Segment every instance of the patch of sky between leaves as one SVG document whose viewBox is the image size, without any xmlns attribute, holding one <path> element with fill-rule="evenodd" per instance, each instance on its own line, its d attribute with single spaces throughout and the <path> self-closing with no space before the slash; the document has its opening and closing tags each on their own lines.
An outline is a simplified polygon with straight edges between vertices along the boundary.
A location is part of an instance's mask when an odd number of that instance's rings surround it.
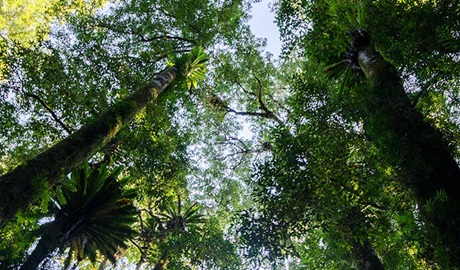
<svg viewBox="0 0 460 270">
<path fill-rule="evenodd" d="M 267 1 L 262 0 L 262 1 L 253 4 L 251 12 L 252 17 L 249 22 L 250 28 L 254 35 L 258 37 L 267 39 L 267 45 L 266 50 L 272 54 L 277 58 L 281 52 L 281 45 L 280 34 L 277 26 L 275 22 L 275 13 L 271 11 L 270 6 L 272 6 L 274 1 Z"/>
<path fill-rule="evenodd" d="M 277 26 L 275 22 L 275 13 L 271 11 L 270 5 L 273 5 L 273 1 L 266 1 L 262 0 L 262 1 L 253 4 L 251 12 L 251 18 L 249 21 L 249 25 L 252 32 L 256 37 L 267 39 L 266 51 L 272 54 L 277 58 L 281 55 L 281 43 L 280 34 Z M 243 128 L 239 135 L 239 137 L 244 139 L 248 139 L 252 138 L 252 131 L 248 122 L 243 123 Z"/>
</svg>

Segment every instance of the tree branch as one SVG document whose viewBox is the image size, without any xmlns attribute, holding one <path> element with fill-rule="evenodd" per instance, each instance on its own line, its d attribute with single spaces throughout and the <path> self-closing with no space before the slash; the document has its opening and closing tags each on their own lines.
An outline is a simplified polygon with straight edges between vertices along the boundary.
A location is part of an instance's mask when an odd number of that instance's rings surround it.
<svg viewBox="0 0 460 270">
<path fill-rule="evenodd" d="M 107 23 L 99 21 L 100 22 L 96 22 L 98 26 L 102 27 L 114 32 L 122 34 L 135 36 L 138 37 L 141 42 L 149 42 L 161 40 L 166 40 L 170 39 L 175 40 L 191 43 L 192 45 L 196 45 L 196 41 L 194 40 L 182 37 L 164 34 L 156 35 L 158 36 L 146 37 L 140 33 L 136 33 L 133 29 L 122 29 L 115 27 L 114 27 Z"/>
<path fill-rule="evenodd" d="M 53 118 L 68 134 L 68 135 L 72 134 L 72 130 L 71 130 L 63 123 L 52 109 L 38 96 L 34 94 L 28 92 L 24 92 L 24 95 L 28 97 L 30 97 L 36 100 L 51 114 Z"/>
<path fill-rule="evenodd" d="M 227 106 L 225 106 L 227 111 L 233 113 L 237 115 L 248 116 L 252 116 L 266 118 L 271 119 L 275 121 L 279 124 L 283 125 L 284 123 L 270 110 L 268 108 L 264 102 L 262 96 L 263 85 L 259 78 L 253 73 L 252 73 L 257 82 L 259 86 L 257 93 L 251 92 L 253 91 L 249 91 L 237 80 L 235 80 L 235 84 L 239 86 L 243 92 L 250 96 L 257 98 L 257 102 L 259 103 L 259 109 L 263 111 L 264 112 L 240 112 L 233 109 Z"/>
<path fill-rule="evenodd" d="M 168 35 L 165 34 L 165 35 L 156 36 L 147 38 L 141 35 L 138 35 L 141 41 L 146 42 L 150 42 L 158 40 L 166 40 L 170 39 L 182 41 L 190 43 L 194 45 L 196 44 L 196 41 L 189 39 L 181 37 Z"/>
<path fill-rule="evenodd" d="M 241 111 L 237 111 L 227 106 L 227 111 L 236 115 L 246 116 L 250 116 L 266 118 L 274 120 L 280 124 L 282 124 L 281 120 L 278 119 L 271 111 L 267 112 L 251 112 Z"/>
</svg>

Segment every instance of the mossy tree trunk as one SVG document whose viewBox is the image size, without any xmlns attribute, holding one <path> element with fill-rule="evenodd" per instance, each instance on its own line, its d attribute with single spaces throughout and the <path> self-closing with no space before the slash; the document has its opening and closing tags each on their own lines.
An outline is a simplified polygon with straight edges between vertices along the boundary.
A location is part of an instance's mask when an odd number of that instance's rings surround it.
<svg viewBox="0 0 460 270">
<path fill-rule="evenodd" d="M 176 67 L 170 67 L 159 74 L 149 83 L 132 94 L 122 101 L 114 105 L 93 121 L 85 125 L 62 141 L 6 174 L 0 177 L 0 229 L 14 217 L 16 213 L 24 210 L 38 199 L 42 193 L 54 185 L 65 175 L 88 159 L 115 136 L 122 126 L 131 121 L 133 117 L 150 103 L 176 78 L 178 71 Z"/>
<path fill-rule="evenodd" d="M 423 116 L 412 104 L 404 89 L 401 79 L 393 65 L 388 62 L 376 51 L 371 44 L 358 49 L 358 57 L 359 65 L 370 84 L 366 107 L 365 126 L 366 131 L 375 144 L 379 149 L 395 167 L 400 169 L 407 182 L 414 192 L 420 211 L 429 227 L 434 228 L 432 235 L 441 240 L 443 248 L 452 265 L 460 266 L 460 169 L 441 133 L 427 122 Z"/>
</svg>

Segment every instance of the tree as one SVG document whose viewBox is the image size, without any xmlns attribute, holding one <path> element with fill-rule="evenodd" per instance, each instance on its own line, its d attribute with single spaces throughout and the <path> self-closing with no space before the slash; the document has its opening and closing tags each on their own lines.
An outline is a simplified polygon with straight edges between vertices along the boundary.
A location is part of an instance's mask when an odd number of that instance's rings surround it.
<svg viewBox="0 0 460 270">
<path fill-rule="evenodd" d="M 66 3 L 49 12 L 56 24 L 44 25 L 37 42 L 22 43 L 2 38 L 1 45 L 0 124 L 0 214 L 0 258 L 8 266 L 23 262 L 28 247 L 41 235 L 44 242 L 50 243 L 51 234 L 47 235 L 38 220 L 51 214 L 63 183 L 59 178 L 87 159 L 93 166 L 120 164 L 138 192 L 133 201 L 140 210 L 139 221 L 132 228 L 141 233 L 130 238 L 121 255 L 142 268 L 146 263 L 158 269 L 241 268 L 240 258 L 248 268 L 288 266 L 318 269 L 427 269 L 458 267 L 458 185 L 460 144 L 458 54 L 459 4 L 444 0 L 428 1 L 338 1 L 282 0 L 274 4 L 285 45 L 283 59 L 277 62 L 263 52 L 264 41 L 254 37 L 244 23 L 251 1 L 186 0 L 182 1 L 153 0 L 139 1 L 122 0 L 97 10 L 90 8 L 67 12 Z M 170 67 L 166 81 L 158 83 L 161 89 L 177 87 L 177 91 L 163 91 L 154 104 L 138 97 L 143 93 L 151 102 L 154 98 L 148 88 L 166 65 Z M 210 56 L 208 76 L 204 76 L 204 57 L 192 58 L 189 53 L 201 45 Z M 30 261 L 49 253 L 40 243 Z M 197 203 L 188 205 L 176 200 L 177 194 Z M 27 178 L 23 183 L 11 177 L 19 174 Z M 114 255 L 115 243 L 105 255 Z M 241 133 L 251 129 L 251 137 Z"/>
<path fill-rule="evenodd" d="M 124 124 L 128 122 L 150 102 L 156 98 L 175 78 L 179 70 L 175 67 L 170 67 L 158 75 L 148 84 L 138 90 L 125 100 L 115 105 L 110 109 L 104 113 L 96 120 L 84 126 L 70 136 L 38 156 L 5 175 L 0 178 L 1 210 L 1 223 L 3 227 L 17 212 L 24 210 L 35 201 L 39 198 L 40 194 L 58 182 L 61 176 L 86 161 L 101 147 L 111 140 Z"/>
<path fill-rule="evenodd" d="M 19 42 L 27 46 L 31 43 L 45 39 L 48 32 L 52 21 L 56 19 L 61 20 L 65 17 L 65 13 L 73 12 L 90 13 L 95 9 L 101 6 L 103 1 L 93 1 L 92 3 L 74 2 L 51 1 L 33 0 L 21 0 L 17 1 L 7 0 L 2 2 L 1 11 L 3 16 L 0 21 L 0 27 L 2 34 L 2 38 L 14 42 Z"/>
<path fill-rule="evenodd" d="M 435 226 L 444 247 L 448 249 L 446 256 L 451 257 L 453 265 L 459 265 L 460 261 L 453 259 L 460 254 L 460 239 L 457 225 L 460 208 L 460 169 L 441 133 L 424 120 L 423 116 L 415 109 L 405 91 L 400 78 L 393 66 L 385 60 L 372 46 L 366 33 L 359 29 L 354 33 L 353 48 L 357 53 L 358 65 L 363 72 L 369 82 L 368 104 L 365 105 L 368 113 L 364 118 L 365 128 L 371 139 L 381 151 L 396 167 L 400 167 L 408 186 L 414 189 L 417 202 L 422 207 L 421 212 L 427 223 Z M 440 211 L 448 204 L 449 211 Z"/>
<path fill-rule="evenodd" d="M 16 46 L 21 46 L 28 47 L 41 42 L 47 38 L 53 21 L 61 23 L 65 21 L 65 18 L 68 13 L 76 12 L 87 15 L 91 13 L 96 9 L 102 6 L 104 1 L 92 1 L 91 3 L 83 2 L 75 2 L 32 0 L 6 0 L 1 3 L 0 11 L 2 15 L 0 19 L 0 33 L 1 39 L 0 43 L 2 58 L 7 57 L 12 57 L 14 48 Z M 0 83 L 7 79 L 5 75 L 10 73 L 4 69 L 10 69 L 9 60 L 0 59 Z"/>
<path fill-rule="evenodd" d="M 24 162 L 24 157 L 31 156 L 57 142 L 68 133 L 96 120 L 99 114 L 127 96 L 130 89 L 140 88 L 176 55 L 186 54 L 197 44 L 204 44 L 210 48 L 217 42 L 229 37 L 243 14 L 240 0 L 223 4 L 218 1 L 182 1 L 176 4 L 165 1 L 150 1 L 140 2 L 122 1 L 116 5 L 106 6 L 104 12 L 98 12 L 85 16 L 75 12 L 66 17 L 68 24 L 53 27 L 50 40 L 29 48 L 15 47 L 15 53 L 11 60 L 14 64 L 7 84 L 2 84 L 2 97 L 11 108 L 11 114 L 5 121 L 11 128 L 0 137 L 2 157 L 8 157 L 10 169 L 15 164 Z M 93 163 L 97 163 L 102 156 L 112 155 L 112 162 L 128 164 L 127 172 L 137 176 L 134 180 L 145 193 L 139 195 L 137 203 L 141 205 L 163 199 L 175 188 L 185 186 L 184 164 L 177 165 L 185 160 L 176 154 L 184 155 L 187 135 L 183 129 L 175 134 L 177 111 L 184 109 L 181 99 L 187 100 L 188 92 L 165 93 L 161 99 L 163 110 L 150 106 L 137 115 L 130 124 L 124 126 L 108 147 L 98 147 L 96 154 L 91 157 Z M 28 115 L 21 124 L 15 119 L 15 113 Z M 189 77 L 188 86 L 197 86 L 197 78 Z M 17 135 L 21 129 L 26 131 L 22 143 Z M 180 178 L 170 178 L 179 166 Z M 36 213 L 40 205 L 36 203 L 29 208 Z M 42 192 L 35 201 L 48 196 L 48 192 Z M 172 123 L 172 128 L 163 124 L 162 118 Z M 176 145 L 183 148 L 170 150 Z M 154 127 L 147 125 L 152 122 L 156 123 Z M 45 191 L 54 185 L 43 187 Z M 170 142 L 181 140 L 175 145 Z M 135 148 L 134 154 L 128 151 Z M 218 234 L 220 226 L 214 232 Z M 156 116 L 158 121 L 152 121 Z"/>
<path fill-rule="evenodd" d="M 404 1 L 392 1 L 385 4 L 369 1 L 357 3 L 352 1 L 337 3 L 325 1 L 311 2 L 300 9 L 289 1 L 282 1 L 279 19 L 293 46 L 301 46 L 309 60 L 327 65 L 340 60 L 351 70 L 342 81 L 339 93 L 344 99 L 343 105 L 354 108 L 353 119 L 363 123 L 365 133 L 378 149 L 385 161 L 397 171 L 407 190 L 413 190 L 420 213 L 424 217 L 425 227 L 431 236 L 426 245 L 437 245 L 436 251 L 427 256 L 427 260 L 433 260 L 447 268 L 458 266 L 458 249 L 459 245 L 457 228 L 458 206 L 458 188 L 459 169 L 454 157 L 455 151 L 449 145 L 457 145 L 455 141 L 446 141 L 447 137 L 434 127 L 435 122 L 419 112 L 431 110 L 423 107 L 419 99 L 431 92 L 443 92 L 448 96 L 455 92 L 433 81 L 458 80 L 457 76 L 451 74 L 445 67 L 456 68 L 458 61 L 452 59 L 448 54 L 459 49 L 454 46 L 443 46 L 457 40 L 450 28 L 458 23 L 458 15 L 451 14 L 457 5 L 450 5 L 444 1 L 435 1 L 428 3 Z M 290 31 L 288 26 L 296 24 L 313 24 L 308 32 L 300 34 Z M 448 21 L 440 20 L 438 25 L 427 24 L 427 19 L 435 16 L 447 16 L 453 19 Z M 394 13 L 397 8 L 402 8 L 411 20 L 398 20 Z M 424 33 L 421 29 L 414 31 L 414 24 L 419 28 L 430 27 L 430 42 L 425 43 Z M 325 70 L 329 73 L 335 73 L 341 65 L 333 65 Z M 449 133 L 459 132 L 457 125 L 448 124 L 450 129 Z M 442 207 L 448 200 L 449 210 L 441 211 Z M 328 50 L 318 50 L 316 44 L 322 44 Z M 316 40 L 314 45 L 307 40 Z M 385 58 L 376 49 L 385 53 Z M 409 89 L 418 93 L 407 93 Z M 443 120 L 445 124 L 454 120 Z M 346 39 L 351 40 L 348 45 Z M 392 63 L 384 59 L 391 59 Z M 406 90 L 404 85 L 410 86 Z"/>
<path fill-rule="evenodd" d="M 68 15 L 71 27 L 58 29 L 53 34 L 59 38 L 67 33 L 70 28 L 78 39 L 76 43 L 68 44 L 68 38 L 57 46 L 45 42 L 48 47 L 32 51 L 30 57 L 36 59 L 34 55 L 44 60 L 39 67 L 29 65 L 30 61 L 18 60 L 18 73 L 27 75 L 12 78 L 26 81 L 20 86 L 12 81 L 6 88 L 13 91 L 20 104 L 23 100 L 24 88 L 39 92 L 28 96 L 37 96 L 47 103 L 49 108 L 58 108 L 55 113 L 64 117 L 71 126 L 79 126 L 87 120 L 88 114 L 94 116 L 109 106 L 116 98 L 125 96 L 128 88 L 141 88 L 145 81 L 158 71 L 159 65 L 163 66 L 168 56 L 189 52 L 195 44 L 214 44 L 217 35 L 221 37 L 230 32 L 240 17 L 240 4 L 238 0 L 222 6 L 204 1 L 197 3 L 187 2 L 188 12 L 182 12 L 181 7 L 160 1 L 154 5 L 137 5 L 127 1 L 108 13 L 89 16 Z M 54 142 L 62 136 L 59 128 L 57 132 L 51 132 L 51 138 L 44 131 L 38 131 L 40 138 L 44 137 Z M 31 119 L 44 118 L 39 106 L 33 106 Z M 106 41 L 116 37 L 124 40 L 119 45 Z M 183 37 L 169 35 L 167 33 L 180 33 Z M 225 28 L 228 32 L 219 33 L 219 27 Z M 81 99 L 87 92 L 92 98 Z M 95 91 L 94 86 L 103 86 L 100 91 Z M 81 100 L 78 106 L 71 106 L 73 102 Z M 202 32 L 201 27 L 213 26 Z M 120 53 L 120 57 L 113 56 L 114 51 Z M 4 140 L 11 142 L 12 137 Z M 86 72 L 79 72 L 79 67 Z M 64 79 L 67 83 L 59 83 Z M 50 65 L 51 61 L 57 65 Z M 122 89 L 118 93 L 115 89 Z M 145 27 L 148 20 L 148 29 Z M 149 14 L 147 18 L 143 14 Z"/>
<path fill-rule="evenodd" d="M 137 220 L 137 210 L 132 204 L 136 195 L 135 190 L 123 190 L 121 186 L 128 182 L 129 178 L 117 180 L 121 167 L 108 174 L 106 167 L 90 169 L 87 163 L 73 171 L 70 178 L 63 181 L 69 189 L 60 189 L 57 196 L 60 206 L 55 213 L 53 221 L 44 224 L 41 229 L 42 233 L 40 240 L 26 261 L 22 264 L 21 269 L 37 269 L 40 263 L 55 249 L 65 250 L 65 248 L 70 247 L 69 260 L 75 255 L 78 261 L 88 256 L 93 263 L 96 259 L 96 250 L 111 261 L 115 262 L 114 256 L 118 249 L 126 246 L 124 242 L 135 234 L 132 224 Z"/>
</svg>

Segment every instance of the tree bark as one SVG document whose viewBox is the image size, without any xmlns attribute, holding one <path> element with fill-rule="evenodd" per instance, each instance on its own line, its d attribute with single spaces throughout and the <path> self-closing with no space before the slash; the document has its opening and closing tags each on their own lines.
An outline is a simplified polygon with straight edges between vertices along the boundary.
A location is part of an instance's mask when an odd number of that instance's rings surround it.
<svg viewBox="0 0 460 270">
<path fill-rule="evenodd" d="M 154 268 L 154 270 L 161 270 L 165 269 L 166 266 L 168 262 L 168 253 L 166 250 L 162 255 L 159 260 L 156 264 Z"/>
<path fill-rule="evenodd" d="M 144 268 L 144 267 L 147 262 L 146 263 L 147 259 L 147 255 L 146 251 L 142 252 L 141 250 L 141 257 L 136 265 L 136 270 L 140 270 Z"/>
<path fill-rule="evenodd" d="M 132 94 L 122 101 L 114 105 L 92 122 L 85 125 L 62 141 L 6 174 L 0 177 L 0 229 L 14 217 L 16 213 L 24 210 L 38 199 L 41 193 L 46 191 L 60 180 L 62 175 L 66 174 L 89 158 L 116 135 L 123 125 L 127 123 L 150 102 L 154 100 L 175 78 L 178 72 L 176 67 L 170 67 L 159 74 L 149 83 Z"/>
<path fill-rule="evenodd" d="M 380 259 L 375 252 L 368 237 L 365 232 L 366 217 L 365 216 L 359 207 L 355 206 L 345 210 L 349 214 L 342 220 L 342 224 L 345 224 L 346 228 L 343 230 L 348 232 L 347 239 L 352 248 L 351 253 L 356 265 L 358 270 L 383 270 L 385 269 Z"/>
<path fill-rule="evenodd" d="M 102 270 L 106 269 L 107 263 L 110 261 L 106 258 L 104 258 L 104 259 L 101 263 L 98 268 L 98 270 Z"/>
<path fill-rule="evenodd" d="M 61 236 L 60 232 L 59 227 L 54 220 L 43 234 L 34 250 L 32 252 L 27 258 L 25 262 L 21 265 L 20 269 L 28 270 L 31 269 L 38 269 L 39 264 L 54 250 L 59 247 L 60 243 Z"/>
<path fill-rule="evenodd" d="M 360 243 L 359 241 L 355 241 L 352 248 L 352 253 L 355 260 L 357 264 L 357 268 L 361 270 L 383 270 L 385 269 L 383 265 L 380 260 L 375 253 L 369 241 L 365 241 L 364 243 Z"/>
<path fill-rule="evenodd" d="M 400 78 L 394 66 L 385 60 L 371 45 L 359 49 L 358 58 L 360 67 L 366 76 L 370 84 L 367 108 L 366 109 L 368 114 L 365 119 L 365 130 L 379 149 L 396 168 L 400 168 L 407 183 L 413 190 L 422 215 L 429 226 L 434 228 L 431 233 L 441 240 L 445 253 L 448 254 L 453 265 L 460 266 L 460 169 L 441 133 L 435 128 L 425 121 L 424 117 L 411 103 L 405 91 Z M 435 202 L 440 193 L 446 193 L 448 198 L 447 202 L 438 202 L 435 210 L 427 210 L 426 204 Z"/>
<path fill-rule="evenodd" d="M 39 264 L 43 261 L 52 250 L 52 247 L 47 242 L 51 241 L 51 239 L 45 239 L 45 234 L 39 241 L 37 245 L 33 251 L 27 258 L 27 259 L 21 267 L 20 270 L 25 269 L 23 270 L 32 269 L 38 269 Z"/>
</svg>

